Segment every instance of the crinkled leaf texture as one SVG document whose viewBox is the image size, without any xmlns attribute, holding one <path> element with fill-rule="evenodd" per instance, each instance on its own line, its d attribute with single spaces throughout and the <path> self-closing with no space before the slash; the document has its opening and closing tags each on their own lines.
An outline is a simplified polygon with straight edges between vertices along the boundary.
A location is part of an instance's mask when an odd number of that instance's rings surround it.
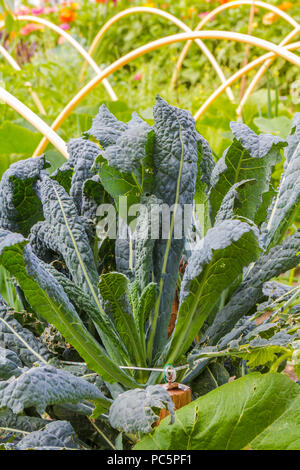
<svg viewBox="0 0 300 470">
<path fill-rule="evenodd" d="M 244 180 L 251 180 L 255 179 L 255 183 L 251 182 L 245 184 L 239 191 L 240 201 L 240 205 L 236 210 L 237 214 L 254 220 L 257 212 L 262 203 L 262 195 L 268 191 L 272 170 L 275 164 L 282 159 L 280 150 L 287 144 L 278 137 L 263 134 L 257 135 L 245 125 L 241 123 L 233 122 L 231 128 L 235 138 L 232 144 L 225 152 L 223 156 L 217 163 L 212 173 L 211 180 L 212 189 L 210 194 L 211 214 L 214 220 L 224 198 L 233 185 Z"/>
<path fill-rule="evenodd" d="M 42 430 L 33 432 L 21 440 L 16 446 L 16 450 L 79 450 L 83 448 L 82 443 L 78 439 L 70 423 L 63 421 L 56 421 L 51 423 L 50 423 Z"/>
<path fill-rule="evenodd" d="M 84 399 L 106 403 L 108 410 L 110 405 L 109 400 L 92 384 L 63 370 L 56 369 L 55 367 L 48 365 L 42 365 L 39 367 L 34 367 L 30 369 L 24 369 L 22 373 L 19 377 L 14 377 L 6 381 L 0 381 L 0 408 L 8 408 L 17 414 L 23 412 L 25 408 L 34 407 L 41 415 L 48 405 L 69 402 L 76 403 Z"/>
<path fill-rule="evenodd" d="M 231 383 L 226 384 L 207 394 L 175 412 L 175 424 L 170 427 L 164 419 L 154 433 L 144 437 L 133 449 L 138 450 L 240 450 L 246 448 L 257 450 L 298 450 L 300 445 L 300 387 L 284 375 L 273 373 L 264 374 L 254 373 L 245 376 Z"/>
<path fill-rule="evenodd" d="M 168 349 L 167 362 L 173 362 L 179 359 L 182 354 L 187 351 L 200 329 L 224 290 L 231 286 L 242 272 L 243 267 L 247 266 L 258 257 L 259 251 L 256 228 L 239 220 L 225 220 L 214 228 L 210 229 L 193 255 L 185 272 L 182 282 L 180 296 L 180 306 L 176 325 Z"/>
<path fill-rule="evenodd" d="M 10 273 L 16 277 L 30 304 L 42 317 L 55 326 L 65 338 L 69 342 L 74 346 L 85 361 L 90 369 L 95 370 L 104 380 L 112 382 L 117 381 L 127 386 L 135 386 L 135 382 L 116 365 L 108 356 L 106 352 L 84 326 L 74 307 L 67 296 L 63 288 L 51 274 L 47 271 L 39 260 L 32 251 L 27 241 L 21 235 L 12 233 L 8 231 L 0 229 L 0 262 Z"/>
<path fill-rule="evenodd" d="M 0 434 L 2 439 L 9 439 L 12 434 L 13 434 L 15 438 L 14 441 L 22 439 L 25 434 L 33 432 L 38 430 L 44 427 L 48 422 L 48 421 L 41 418 L 22 415 L 18 415 L 14 414 L 10 409 L 6 409 L 1 411 L 0 412 Z"/>
<path fill-rule="evenodd" d="M 98 276 L 93 255 L 86 232 L 78 216 L 77 210 L 73 200 L 57 182 L 44 175 L 38 186 L 39 193 L 42 203 L 45 222 L 39 222 L 32 230 L 30 238 L 31 242 L 35 248 L 39 245 L 57 253 L 61 254 L 75 283 L 85 291 L 90 292 L 89 287 L 78 258 L 78 255 L 74 246 L 74 239 L 77 246 L 81 257 L 89 276 L 92 285 L 96 287 Z"/>
<path fill-rule="evenodd" d="M 20 375 L 22 367 L 22 363 L 16 353 L 7 349 L 0 347 L 0 380 L 6 380 L 8 379 L 12 376 L 16 376 Z"/>
<path fill-rule="evenodd" d="M 3 301 L 3 304 L 0 303 L 0 346 L 13 352 L 17 355 L 26 366 L 30 366 L 35 362 L 42 358 L 46 361 L 50 358 L 50 354 L 45 345 L 28 330 L 22 327 L 20 323 L 14 318 L 7 305 Z"/>
<path fill-rule="evenodd" d="M 98 145 L 83 138 L 79 138 L 77 139 L 71 139 L 68 144 L 68 149 L 70 156 L 70 161 L 74 168 L 74 172 L 73 172 L 70 190 L 70 195 L 73 199 L 79 214 L 82 214 L 83 191 L 85 181 L 93 177 L 96 172 L 92 168 L 97 157 L 101 151 Z"/>
<path fill-rule="evenodd" d="M 196 131 L 194 119 L 189 112 L 172 106 L 158 96 L 154 111 L 154 125 L 155 139 L 153 157 L 155 169 L 153 191 L 154 195 L 171 209 L 174 204 L 184 205 L 193 203 L 196 182 L 198 153 L 197 148 L 198 135 Z M 166 255 L 167 261 L 163 279 L 162 291 L 159 309 L 154 346 L 155 353 L 162 351 L 165 346 L 172 305 L 174 298 L 179 266 L 184 247 L 185 239 L 183 233 L 181 238 L 175 239 L 173 232 L 169 234 L 172 240 L 169 248 L 166 239 L 159 238 L 155 243 L 153 260 L 154 270 L 154 279 L 159 285 L 161 278 Z M 177 207 L 177 216 L 181 208 Z M 175 220 L 175 224 L 180 222 Z"/>
<path fill-rule="evenodd" d="M 172 424 L 174 419 L 174 404 L 168 392 L 160 385 L 156 385 L 141 389 L 129 390 L 119 395 L 114 401 L 109 412 L 109 420 L 111 425 L 115 428 L 121 431 L 131 433 L 148 433 L 152 431 L 152 424 L 159 419 L 156 410 L 167 408 L 171 415 L 171 420 L 170 424 Z"/>
<path fill-rule="evenodd" d="M 36 183 L 40 178 L 43 170 L 49 166 L 44 156 L 36 158 L 32 158 L 14 163 L 10 167 L 4 174 L 0 183 L 0 204 L 1 208 L 0 219 L 0 226 L 11 231 L 21 233 L 27 236 L 32 226 L 39 220 L 43 220 L 42 205 L 36 193 Z"/>
<path fill-rule="evenodd" d="M 278 241 L 284 237 L 286 231 L 293 221 L 299 210 L 300 198 L 300 113 L 296 113 L 293 122 L 293 128 L 289 137 L 287 138 L 288 146 L 285 150 L 285 160 L 284 170 L 278 191 L 278 192 L 268 223 L 267 246 L 274 246 Z"/>
<path fill-rule="evenodd" d="M 297 266 L 300 260 L 299 252 L 300 248 L 300 231 L 298 231 L 288 237 L 279 245 L 273 248 L 266 254 L 262 254 L 253 267 L 246 276 L 242 283 L 216 317 L 212 325 L 205 333 L 209 340 L 209 344 L 216 344 L 222 336 L 226 334 L 232 329 L 239 319 L 245 315 L 260 301 L 263 296 L 263 287 L 265 282 Z"/>
</svg>

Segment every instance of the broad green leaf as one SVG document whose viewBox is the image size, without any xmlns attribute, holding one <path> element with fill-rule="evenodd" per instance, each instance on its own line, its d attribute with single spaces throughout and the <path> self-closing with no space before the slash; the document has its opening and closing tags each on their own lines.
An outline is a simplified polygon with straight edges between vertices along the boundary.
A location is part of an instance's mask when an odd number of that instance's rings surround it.
<svg viewBox="0 0 300 470">
<path fill-rule="evenodd" d="M 265 282 L 295 267 L 299 264 L 300 260 L 299 252 L 300 248 L 300 232 L 298 231 L 286 238 L 283 243 L 271 249 L 268 254 L 262 254 L 254 266 L 249 272 L 242 283 L 225 306 L 217 315 L 211 327 L 205 333 L 208 338 L 210 344 L 216 344 L 222 336 L 226 334 L 232 329 L 239 319 L 245 315 L 260 301 L 263 296 L 262 288 Z"/>
<path fill-rule="evenodd" d="M 187 351 L 214 306 L 223 292 L 235 282 L 242 272 L 243 267 L 247 266 L 258 257 L 259 249 L 256 230 L 246 223 L 236 220 L 226 220 L 208 231 L 199 248 L 193 255 L 185 272 L 181 286 L 179 311 L 175 329 L 168 348 L 167 361 L 172 363 L 179 359 L 181 355 Z"/>
<path fill-rule="evenodd" d="M 273 373 L 264 374 L 254 373 L 245 376 L 231 383 L 226 384 L 209 393 L 178 410 L 175 414 L 175 422 L 171 427 L 165 418 L 153 433 L 145 437 L 135 446 L 133 450 L 240 450 L 250 448 L 254 450 L 298 450 L 300 445 L 300 387 L 284 375 Z"/>
<path fill-rule="evenodd" d="M 30 369 L 23 369 L 22 374 L 15 378 L 5 381 L 0 381 L 0 408 L 8 408 L 17 414 L 23 412 L 25 408 L 35 407 L 39 414 L 43 413 L 48 405 L 67 402 L 76 403 L 84 399 L 96 402 L 106 403 L 106 411 L 110 406 L 110 401 L 92 384 L 63 370 L 56 369 L 55 367 L 48 365 L 42 365 L 39 367 L 33 367 Z"/>
<path fill-rule="evenodd" d="M 29 303 L 35 310 L 39 312 L 40 316 L 55 326 L 65 338 L 69 342 L 74 346 L 85 361 L 90 369 L 95 370 L 104 380 L 112 382 L 117 381 L 127 386 L 134 386 L 135 382 L 131 378 L 121 371 L 119 367 L 112 362 L 108 357 L 106 353 L 84 326 L 73 306 L 70 302 L 63 289 L 53 276 L 44 269 L 38 259 L 33 253 L 28 243 L 21 235 L 2 230 L 0 230 L 0 263 L 17 279 L 20 286 L 24 292 Z"/>
<path fill-rule="evenodd" d="M 115 201 L 117 209 L 119 212 L 120 198 L 122 196 L 127 198 L 127 207 L 129 208 L 131 205 L 139 203 L 142 192 L 141 188 L 134 177 L 131 173 L 123 173 L 118 170 L 114 168 L 109 166 L 106 162 L 101 162 L 103 163 L 99 163 L 99 174 L 101 182 L 105 190 Z"/>
<path fill-rule="evenodd" d="M 40 140 L 40 135 L 38 132 L 34 132 L 26 128 L 9 121 L 3 121 L 0 127 L 0 138 L 1 154 L 5 155 L 16 154 L 23 156 L 27 155 L 31 155 L 34 151 Z"/>
<path fill-rule="evenodd" d="M 4 174 L 0 183 L 0 203 L 1 207 L 0 220 L 0 227 L 12 231 L 21 233 L 25 236 L 27 236 L 32 226 L 38 221 L 43 219 L 42 205 L 36 193 L 36 182 L 40 179 L 42 171 L 49 166 L 44 157 L 45 156 L 24 160 L 14 163 Z"/>
<path fill-rule="evenodd" d="M 280 138 L 262 134 L 258 136 L 244 124 L 240 123 L 231 123 L 231 128 L 234 134 L 234 140 L 232 144 L 226 151 L 223 156 L 217 163 L 213 171 L 211 179 L 212 188 L 210 193 L 211 213 L 214 220 L 224 198 L 233 185 L 245 180 L 256 180 L 255 184 L 251 183 L 244 185 L 239 191 L 241 206 L 236 210 L 236 214 L 254 220 L 257 211 L 262 203 L 262 195 L 269 190 L 269 185 L 273 167 L 282 159 L 280 150 L 287 144 Z"/>
<path fill-rule="evenodd" d="M 158 96 L 154 111 L 154 124 L 155 139 L 153 156 L 154 164 L 154 177 L 153 194 L 171 209 L 174 206 L 171 218 L 168 240 L 164 239 L 158 239 L 155 244 L 153 261 L 154 269 L 154 280 L 159 286 L 158 298 L 153 317 L 152 328 L 148 345 L 148 356 L 151 360 L 152 347 L 154 354 L 162 351 L 166 343 L 169 322 L 177 281 L 177 275 L 185 241 L 184 233 L 179 239 L 174 239 L 174 224 L 180 224 L 175 215 L 180 209 L 179 205 L 192 204 L 194 196 L 197 171 L 197 159 L 198 155 L 197 148 L 198 135 L 195 128 L 195 123 L 191 114 L 187 111 L 171 106 Z"/>
<path fill-rule="evenodd" d="M 104 274 L 100 275 L 99 290 L 102 298 L 106 307 L 112 316 L 114 324 L 121 338 L 129 352 L 134 365 L 145 367 L 145 357 L 142 350 L 141 343 L 127 296 L 129 288 L 129 280 L 123 274 L 115 272 Z"/>
<path fill-rule="evenodd" d="M 279 116 L 281 117 L 276 117 L 269 119 L 261 117 L 254 118 L 253 122 L 258 128 L 261 132 L 276 135 L 284 139 L 286 139 L 288 136 L 292 126 L 291 120 L 285 116 Z"/>
<path fill-rule="evenodd" d="M 297 113 L 294 118 L 293 123 L 293 127 L 289 137 L 287 138 L 288 146 L 285 150 L 285 159 L 284 172 L 278 189 L 278 193 L 269 218 L 267 227 L 268 229 L 266 245 L 269 247 L 273 246 L 279 242 L 284 236 L 287 230 L 291 225 L 299 210 L 300 198 L 300 113 Z"/>
</svg>

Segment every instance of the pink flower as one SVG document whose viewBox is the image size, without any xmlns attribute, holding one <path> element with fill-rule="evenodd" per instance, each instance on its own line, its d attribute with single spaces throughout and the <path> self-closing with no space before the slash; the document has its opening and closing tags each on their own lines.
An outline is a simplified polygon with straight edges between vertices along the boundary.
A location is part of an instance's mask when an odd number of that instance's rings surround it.
<svg viewBox="0 0 300 470">
<path fill-rule="evenodd" d="M 44 8 L 33 8 L 31 11 L 32 14 L 35 15 L 39 15 L 43 13 L 44 13 Z"/>
<path fill-rule="evenodd" d="M 43 27 L 40 25 L 32 23 L 29 23 L 22 28 L 21 27 L 20 34 L 24 36 L 25 36 L 31 33 L 32 32 L 36 31 L 43 30 Z"/>
<path fill-rule="evenodd" d="M 66 30 L 70 29 L 70 25 L 67 23 L 63 23 L 59 25 L 61 29 Z"/>
<path fill-rule="evenodd" d="M 66 42 L 66 40 L 63 36 L 59 36 L 58 41 L 58 45 L 61 45 Z"/>
<path fill-rule="evenodd" d="M 208 12 L 203 12 L 198 14 L 198 17 L 203 18 L 207 16 L 210 12 L 206 11 Z M 216 18 L 214 17 L 213 17 L 209 20 L 212 21 Z"/>
<path fill-rule="evenodd" d="M 134 80 L 139 81 L 142 79 L 142 74 L 140 73 L 138 73 L 134 76 Z"/>
<path fill-rule="evenodd" d="M 15 10 L 15 13 L 17 16 L 22 15 L 26 15 L 30 14 L 31 11 L 29 7 L 23 6 L 21 6 Z"/>
</svg>

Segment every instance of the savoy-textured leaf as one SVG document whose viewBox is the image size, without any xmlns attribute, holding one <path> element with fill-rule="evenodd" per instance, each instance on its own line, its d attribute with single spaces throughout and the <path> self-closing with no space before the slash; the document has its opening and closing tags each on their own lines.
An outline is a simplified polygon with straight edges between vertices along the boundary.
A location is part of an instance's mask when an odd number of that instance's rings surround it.
<svg viewBox="0 0 300 470">
<path fill-rule="evenodd" d="M 14 436 L 15 440 L 20 440 L 27 434 L 31 433 L 40 429 L 44 427 L 48 422 L 41 418 L 22 415 L 18 415 L 14 414 L 11 410 L 8 409 L 0 411 L 0 439 L 6 436 L 7 440 L 10 436 Z"/>
<path fill-rule="evenodd" d="M 94 385 L 63 370 L 56 369 L 55 367 L 48 365 L 41 365 L 41 366 L 23 370 L 21 375 L 15 378 L 0 382 L 0 408 L 7 408 L 17 414 L 21 413 L 26 408 L 33 407 L 37 410 L 39 414 L 43 413 L 48 405 L 67 402 L 76 403 L 84 399 L 96 402 L 98 401 L 107 403 L 107 409 L 109 409 L 110 402 Z"/>
<path fill-rule="evenodd" d="M 0 227 L 15 232 L 21 233 L 25 236 L 27 236 L 32 226 L 39 220 L 43 219 L 42 205 L 37 195 L 36 188 L 36 183 L 40 178 L 43 170 L 50 166 L 46 161 L 44 156 L 36 158 L 32 158 L 14 163 L 10 167 L 3 175 L 0 184 L 0 203 L 1 207 L 0 218 Z"/>
<path fill-rule="evenodd" d="M 151 215 L 154 208 L 159 208 L 160 201 L 154 196 L 153 195 L 141 199 L 142 209 L 138 218 L 136 228 L 134 235 L 135 239 L 135 265 L 134 269 L 135 273 L 135 278 L 139 285 L 141 292 L 147 285 L 151 278 L 151 272 L 153 252 L 155 241 L 151 233 L 159 233 L 159 219 L 157 216 L 157 227 L 155 227 L 155 218 Z"/>
<path fill-rule="evenodd" d="M 76 311 L 67 296 L 62 287 L 50 273 L 46 270 L 32 251 L 26 240 L 21 235 L 16 234 L 0 229 L 0 262 L 10 273 L 16 277 L 21 287 L 26 294 L 27 301 L 39 312 L 40 316 L 56 327 L 68 342 L 69 342 L 75 347 L 90 369 L 95 370 L 104 380 L 113 382 L 118 381 L 133 387 L 135 384 L 134 380 L 126 374 L 108 357 L 106 352 L 84 326 Z"/>
<path fill-rule="evenodd" d="M 237 220 L 226 220 L 208 231 L 199 250 L 196 250 L 185 272 L 181 286 L 180 299 L 180 306 L 176 325 L 169 347 L 167 362 L 173 363 L 187 350 L 222 293 L 226 289 L 235 282 L 242 271 L 243 267 L 248 266 L 251 261 L 255 261 L 259 254 L 259 247 L 257 239 L 257 230 L 248 224 Z"/>
<path fill-rule="evenodd" d="M 123 432 L 136 434 L 137 433 L 148 433 L 152 431 L 152 426 L 159 418 L 156 410 L 158 410 L 166 408 L 171 414 L 171 424 L 173 423 L 174 417 L 174 404 L 168 392 L 160 384 L 142 389 L 129 390 L 119 395 L 114 401 L 109 412 L 109 420 L 111 425 L 115 428 Z"/>
<path fill-rule="evenodd" d="M 171 106 L 158 96 L 154 107 L 155 135 L 154 151 L 153 155 L 154 163 L 154 179 L 153 194 L 171 209 L 174 204 L 184 205 L 193 203 L 195 189 L 197 169 L 197 134 L 193 117 L 189 112 Z M 154 282 L 160 283 L 165 257 L 167 257 L 166 269 L 163 275 L 163 281 L 160 287 L 160 300 L 154 344 L 154 353 L 159 352 L 165 347 L 169 322 L 176 286 L 178 269 L 183 251 L 185 239 L 184 234 L 178 239 L 173 238 L 173 233 L 168 234 L 173 239 L 169 248 L 166 239 L 159 239 L 155 241 L 154 256 Z"/>
<path fill-rule="evenodd" d="M 0 306 L 0 346 L 13 352 L 17 355 L 26 366 L 30 366 L 34 363 L 42 359 L 42 360 L 47 361 L 50 357 L 50 353 L 45 345 L 27 329 L 22 327 L 21 325 L 13 316 L 6 305 Z"/>
<path fill-rule="evenodd" d="M 283 140 L 278 137 L 263 134 L 257 135 L 245 125 L 241 123 L 231 123 L 231 128 L 235 138 L 231 146 L 227 149 L 222 157 L 217 163 L 212 173 L 211 182 L 212 187 L 210 195 L 211 211 L 212 218 L 214 220 L 224 198 L 233 185 L 244 180 L 256 180 L 255 184 L 245 184 L 239 191 L 241 205 L 236 210 L 237 214 L 253 220 L 257 211 L 262 203 L 262 195 L 269 190 L 269 185 L 273 167 L 282 159 L 280 150 L 287 144 Z"/>
<path fill-rule="evenodd" d="M 108 163 L 110 167 L 113 167 L 123 173 L 138 173 L 139 167 L 143 165 L 143 161 L 148 155 L 152 153 L 153 137 L 153 132 L 150 126 L 145 122 L 135 113 L 133 113 L 132 120 L 126 124 L 126 129 L 118 136 L 113 144 L 105 147 L 105 150 L 101 151 L 101 155 Z"/>
<path fill-rule="evenodd" d="M 217 315 L 211 327 L 205 332 L 210 344 L 216 344 L 220 338 L 230 331 L 234 326 L 238 320 L 248 313 L 261 299 L 263 295 L 262 289 L 265 282 L 295 267 L 299 264 L 300 260 L 299 252 L 300 248 L 300 231 L 297 231 L 285 239 L 283 243 L 273 248 L 266 254 L 262 254 L 258 260 L 223 309 Z"/>
<path fill-rule="evenodd" d="M 72 199 L 59 184 L 45 175 L 39 185 L 39 192 L 43 207 L 45 222 L 39 225 L 39 230 L 33 232 L 38 241 L 49 249 L 62 255 L 75 283 L 84 290 L 89 293 L 90 289 L 79 260 L 74 241 L 77 246 L 91 282 L 94 287 L 97 286 L 98 276 L 92 251 L 90 247 L 87 235 L 78 217 L 78 213 Z"/>
<path fill-rule="evenodd" d="M 110 145 L 115 144 L 117 140 L 127 128 L 126 124 L 122 122 L 117 120 L 113 114 L 109 111 L 105 105 L 101 105 L 101 106 L 97 115 L 93 120 L 92 128 L 86 133 L 94 137 L 100 142 L 101 146 L 105 149 Z"/>
<path fill-rule="evenodd" d="M 0 346 L 0 380 L 6 380 L 15 375 L 16 376 L 20 375 L 22 367 L 23 366 L 21 361 L 17 355 L 17 354 L 12 351 L 5 349 Z"/>
<path fill-rule="evenodd" d="M 293 128 L 289 137 L 287 138 L 288 146 L 285 150 L 285 159 L 284 172 L 278 189 L 278 193 L 268 221 L 268 229 L 266 245 L 269 247 L 278 243 L 284 236 L 286 231 L 293 221 L 299 209 L 300 199 L 300 113 L 296 113 L 293 122 Z"/>
<path fill-rule="evenodd" d="M 155 431 L 142 439 L 133 449 L 136 450 L 241 450 L 246 448 L 256 450 L 298 450 L 300 445 L 300 387 L 284 375 L 272 373 L 262 375 L 256 373 L 245 376 L 231 383 L 226 384 L 209 393 L 176 411 L 174 425 L 168 426 L 167 420 L 163 420 Z"/>
<path fill-rule="evenodd" d="M 70 191 L 70 195 L 73 199 L 78 212 L 81 214 L 83 194 L 83 187 L 86 180 L 92 178 L 95 172 L 92 168 L 97 157 L 101 151 L 98 145 L 83 138 L 79 138 L 77 139 L 71 139 L 68 144 L 68 151 L 72 162 L 74 162 L 74 172 L 72 178 Z"/>
<path fill-rule="evenodd" d="M 82 443 L 78 439 L 70 423 L 63 421 L 56 421 L 51 423 L 50 423 L 42 430 L 33 432 L 23 438 L 16 446 L 16 450 L 79 450 L 83 448 Z"/>
</svg>

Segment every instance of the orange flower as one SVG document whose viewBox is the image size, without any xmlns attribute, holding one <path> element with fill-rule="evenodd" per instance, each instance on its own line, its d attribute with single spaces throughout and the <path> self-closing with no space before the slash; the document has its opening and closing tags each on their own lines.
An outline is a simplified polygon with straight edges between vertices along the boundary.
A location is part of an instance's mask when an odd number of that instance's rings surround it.
<svg viewBox="0 0 300 470">
<path fill-rule="evenodd" d="M 39 31 L 38 30 L 42 31 L 43 29 L 44 28 L 40 25 L 32 23 L 28 23 L 28 24 L 21 28 L 20 33 L 21 35 L 25 36 L 35 31 Z"/>
<path fill-rule="evenodd" d="M 71 8 L 67 6 L 65 7 L 64 7 L 60 10 L 59 17 L 60 22 L 65 23 L 69 23 L 73 22 L 76 18 L 77 15 L 75 11 Z"/>
<path fill-rule="evenodd" d="M 278 15 L 272 12 L 266 13 L 263 17 L 262 21 L 264 25 L 270 25 L 276 22 L 278 18 Z"/>
<path fill-rule="evenodd" d="M 286 11 L 290 10 L 293 6 L 293 3 L 289 1 L 286 1 L 281 4 L 280 4 L 278 8 L 282 10 L 282 11 Z"/>
</svg>

